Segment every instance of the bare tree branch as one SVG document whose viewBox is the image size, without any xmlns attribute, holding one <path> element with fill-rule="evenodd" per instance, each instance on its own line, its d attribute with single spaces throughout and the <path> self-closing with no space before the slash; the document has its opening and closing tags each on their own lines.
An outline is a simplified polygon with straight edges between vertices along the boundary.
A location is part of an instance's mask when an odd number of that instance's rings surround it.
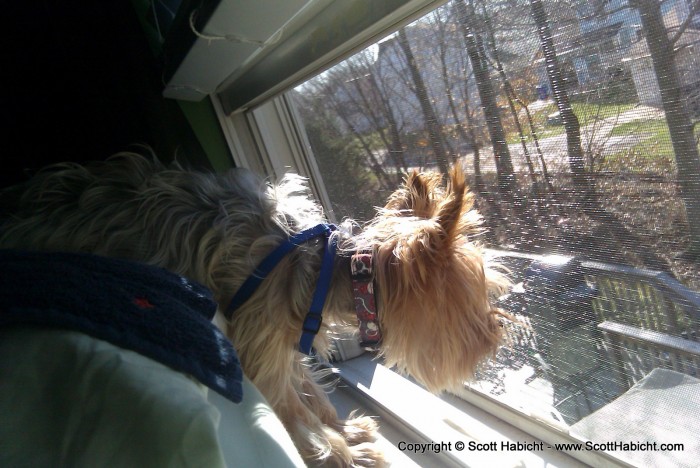
<svg viewBox="0 0 700 468">
<path fill-rule="evenodd" d="M 674 35 L 670 39 L 670 44 L 675 44 L 681 37 L 693 20 L 695 15 L 700 9 L 700 0 L 694 0 L 691 6 L 690 5 L 690 10 L 687 16 L 684 20 L 678 27 Z"/>
</svg>

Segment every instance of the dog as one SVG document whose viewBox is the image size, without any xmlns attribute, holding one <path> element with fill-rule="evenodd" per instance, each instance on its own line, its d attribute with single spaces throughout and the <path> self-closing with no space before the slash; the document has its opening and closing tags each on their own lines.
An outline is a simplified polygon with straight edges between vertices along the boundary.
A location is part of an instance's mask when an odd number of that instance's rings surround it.
<svg viewBox="0 0 700 468">
<path fill-rule="evenodd" d="M 268 400 L 307 463 L 346 466 L 381 466 L 384 455 L 374 444 L 378 426 L 372 418 L 362 416 L 340 421 L 306 353 L 312 350 L 321 358 L 329 357 L 333 333 L 353 329 L 389 365 L 417 380 L 433 393 L 453 389 L 472 377 L 480 362 L 494 354 L 502 340 L 500 313 L 493 300 L 508 285 L 505 276 L 485 261 L 477 237 L 483 231 L 462 171 L 453 168 L 445 185 L 441 174 L 412 172 L 366 226 L 346 219 L 339 228 L 329 224 L 302 177 L 290 173 L 274 185 L 246 170 L 235 169 L 219 174 L 184 169 L 178 162 L 166 166 L 155 157 L 123 152 L 104 161 L 80 165 L 67 162 L 41 171 L 14 193 L 11 214 L 5 219 L 0 236 L 0 248 L 84 252 L 139 261 L 164 268 L 206 286 L 212 291 L 227 334 L 239 356 L 243 371 Z"/>
</svg>

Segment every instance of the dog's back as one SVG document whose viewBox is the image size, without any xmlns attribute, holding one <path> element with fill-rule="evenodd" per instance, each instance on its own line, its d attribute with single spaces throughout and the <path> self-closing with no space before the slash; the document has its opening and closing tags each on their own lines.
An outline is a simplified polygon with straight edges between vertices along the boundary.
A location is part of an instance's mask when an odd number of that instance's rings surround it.
<svg viewBox="0 0 700 468">
<path fill-rule="evenodd" d="M 250 259 L 234 258 L 237 251 L 244 258 L 254 242 L 261 242 L 261 234 L 268 233 L 276 237 L 285 236 L 284 223 L 274 221 L 286 215 L 280 214 L 274 191 L 259 177 L 247 170 L 237 169 L 218 174 L 187 170 L 176 163 L 167 166 L 154 158 L 132 153 L 122 153 L 103 161 L 82 165 L 67 163 L 52 166 L 40 172 L 23 185 L 5 190 L 2 195 L 3 217 L 0 232 L 0 248 L 35 250 L 84 252 L 138 261 L 162 267 L 205 284 L 217 294 L 225 293 L 217 290 L 227 280 L 213 277 L 224 272 L 219 264 L 223 259 L 234 264 L 226 267 L 227 275 L 235 274 L 239 263 L 242 275 L 249 273 Z M 303 183 L 289 179 L 286 191 L 304 191 Z M 305 211 L 320 213 L 312 203 Z M 301 195 L 297 200 L 309 199 Z"/>
</svg>

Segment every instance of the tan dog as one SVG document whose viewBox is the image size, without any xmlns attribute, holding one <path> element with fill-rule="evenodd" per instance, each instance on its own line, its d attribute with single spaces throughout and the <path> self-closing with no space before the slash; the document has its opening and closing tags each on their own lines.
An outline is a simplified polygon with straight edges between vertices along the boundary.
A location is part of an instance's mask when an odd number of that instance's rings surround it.
<svg viewBox="0 0 700 468">
<path fill-rule="evenodd" d="M 349 232 L 352 222 L 301 243 L 282 258 L 234 312 L 226 313 L 235 294 L 257 266 L 270 253 L 292 236 L 326 222 L 321 209 L 312 199 L 302 177 L 287 175 L 278 185 L 268 185 L 248 171 L 233 170 L 221 175 L 189 171 L 175 164 L 169 167 L 135 154 L 123 154 L 86 166 L 65 163 L 41 172 L 20 190 L 12 217 L 5 220 L 0 238 L 0 247 L 39 250 L 80 251 L 135 260 L 160 266 L 210 287 L 221 311 L 229 316 L 226 331 L 238 353 L 245 373 L 270 402 L 307 462 L 315 464 L 380 465 L 383 457 L 374 445 L 376 424 L 365 416 L 342 422 L 310 369 L 308 358 L 299 350 L 302 333 L 320 356 L 329 355 L 329 322 L 358 327 L 350 267 L 355 252 L 371 252 L 378 317 L 364 325 L 377 326 L 382 336 L 378 349 L 386 364 L 414 377 L 433 392 L 450 389 L 471 377 L 479 361 L 495 352 L 501 338 L 497 314 L 490 301 L 506 281 L 485 264 L 475 239 L 480 223 L 462 173 L 453 169 L 446 189 L 441 187 L 441 175 L 412 173 L 372 221 L 357 234 Z M 322 305 L 323 322 L 317 335 L 309 334 L 308 315 L 317 280 L 330 280 Z M 332 279 L 319 273 L 325 253 L 331 256 Z M 337 245 L 337 254 L 328 253 L 329 245 Z"/>
</svg>

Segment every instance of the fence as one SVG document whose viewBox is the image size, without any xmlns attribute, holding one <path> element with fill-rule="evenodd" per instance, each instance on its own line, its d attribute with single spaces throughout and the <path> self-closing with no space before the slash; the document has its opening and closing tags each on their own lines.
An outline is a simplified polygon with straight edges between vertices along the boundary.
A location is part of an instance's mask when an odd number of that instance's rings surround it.
<svg viewBox="0 0 700 468">
<path fill-rule="evenodd" d="M 700 343 L 672 336 L 666 334 L 612 322 L 606 321 L 598 325 L 598 329 L 602 331 L 604 336 L 603 346 L 611 361 L 617 364 L 616 368 L 619 380 L 630 387 L 656 368 L 670 369 L 700 378 Z"/>
<path fill-rule="evenodd" d="M 572 369 L 581 355 L 598 355 L 612 374 L 605 377 L 615 379 L 621 388 L 628 388 L 656 368 L 665 368 L 700 377 L 700 294 L 687 288 L 666 273 L 592 261 L 583 261 L 576 267 L 578 275 L 583 275 L 590 288 L 593 313 L 591 333 L 588 329 L 579 342 L 567 344 L 567 337 L 575 341 L 576 329 L 565 331 L 559 340 L 566 349 L 556 351 L 551 355 L 560 362 L 559 370 Z M 550 317 L 557 317 L 560 311 L 552 310 L 547 313 L 545 323 L 542 322 L 542 308 L 562 306 L 546 297 L 550 291 L 528 291 L 528 277 L 533 262 L 546 263 L 548 257 L 510 252 L 492 252 L 499 260 L 512 269 L 514 278 L 525 279 L 524 284 L 517 285 L 516 294 L 519 298 L 509 302 L 516 307 L 515 313 L 523 315 L 532 326 L 509 327 L 511 341 L 522 349 L 528 347 L 536 353 L 544 340 L 538 338 L 547 337 L 554 324 Z M 556 365 L 553 378 L 572 378 L 572 375 L 556 375 Z M 532 319 L 535 313 L 539 314 L 540 323 Z M 567 363 L 568 355 L 573 362 Z"/>
<path fill-rule="evenodd" d="M 586 261 L 582 263 L 587 279 L 596 285 L 598 292 L 593 301 L 593 307 L 600 321 L 610 321 L 659 332 L 693 341 L 697 341 L 700 336 L 700 294 L 690 290 L 665 273 L 597 262 Z"/>
</svg>

